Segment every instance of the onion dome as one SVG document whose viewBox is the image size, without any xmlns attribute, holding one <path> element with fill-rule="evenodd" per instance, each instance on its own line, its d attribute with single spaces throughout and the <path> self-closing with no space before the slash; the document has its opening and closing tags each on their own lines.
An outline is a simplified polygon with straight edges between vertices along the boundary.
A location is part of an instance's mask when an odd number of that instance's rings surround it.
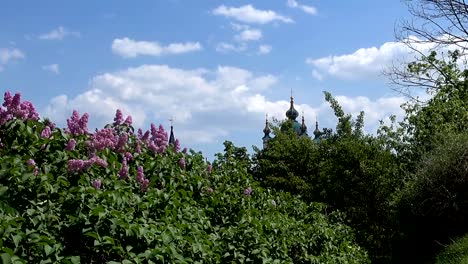
<svg viewBox="0 0 468 264">
<path fill-rule="evenodd" d="M 265 128 L 263 129 L 264 135 L 262 139 L 263 141 L 263 147 L 265 148 L 267 147 L 267 143 L 271 138 L 270 133 L 271 131 L 268 124 L 268 119 L 266 118 L 265 124 Z"/>
<path fill-rule="evenodd" d="M 314 133 L 315 137 L 315 139 L 318 139 L 322 133 L 320 131 L 318 127 L 318 121 L 316 121 L 316 127 L 313 133 Z"/>
<path fill-rule="evenodd" d="M 290 120 L 295 120 L 298 116 L 299 115 L 298 111 L 294 108 L 294 103 L 293 98 L 291 95 L 290 108 L 286 113 L 286 117 Z"/>
<path fill-rule="evenodd" d="M 304 116 L 303 114 L 302 119 L 302 123 L 300 129 L 301 133 L 299 134 L 302 136 L 308 136 L 307 130 L 307 126 L 305 125 Z"/>
</svg>

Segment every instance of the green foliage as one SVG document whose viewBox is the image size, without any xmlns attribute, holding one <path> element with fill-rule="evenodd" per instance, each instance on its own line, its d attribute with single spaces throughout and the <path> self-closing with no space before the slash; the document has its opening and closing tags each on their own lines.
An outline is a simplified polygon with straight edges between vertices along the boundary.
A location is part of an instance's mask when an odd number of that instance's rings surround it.
<svg viewBox="0 0 468 264">
<path fill-rule="evenodd" d="M 464 236 L 464 237 L 457 239 L 451 244 L 445 248 L 443 252 L 438 255 L 436 259 L 436 264 L 467 264 L 468 262 L 468 236 Z"/>
<path fill-rule="evenodd" d="M 298 137 L 293 133 L 282 130 L 274 129 L 276 137 L 269 141 L 267 148 L 258 151 L 254 158 L 253 172 L 256 179 L 260 180 L 264 186 L 301 195 L 306 202 L 316 201 L 326 203 L 328 210 L 339 210 L 345 212 L 347 220 L 357 232 L 357 241 L 369 251 L 374 260 L 383 261 L 390 258 L 391 244 L 396 231 L 392 215 L 393 210 L 392 203 L 392 195 L 402 184 L 401 172 L 395 155 L 389 149 L 384 147 L 382 139 L 370 136 L 364 136 L 362 131 L 364 118 L 363 111 L 354 121 L 351 115 L 345 114 L 340 105 L 329 93 L 325 93 L 326 99 L 330 104 L 338 119 L 335 133 L 329 132 L 319 143 L 304 137 Z"/>
<path fill-rule="evenodd" d="M 129 178 L 118 177 L 125 154 L 108 148 L 97 151 L 95 155 L 107 162 L 108 166 L 91 165 L 87 170 L 73 172 L 68 169 L 70 159 L 89 159 L 88 143 L 90 135 L 75 136 L 76 146 L 75 150 L 64 150 L 72 135 L 58 128 L 54 129 L 50 137 L 41 137 L 45 124 L 38 121 L 23 121 L 15 119 L 0 127 L 0 138 L 3 145 L 0 149 L 0 254 L 3 263 L 245 263 L 368 263 L 366 252 L 354 243 L 352 230 L 344 224 L 342 215 L 337 212 L 326 215 L 324 205 L 316 203 L 307 204 L 288 194 L 259 187 L 248 172 L 250 162 L 245 148 L 237 148 L 227 141 L 225 154 L 219 154 L 211 172 L 200 154 L 177 152 L 171 147 L 161 154 L 155 154 L 143 145 L 140 154 L 134 148 L 139 139 L 131 133 L 125 147 L 134 157 L 128 161 Z M 146 191 L 142 189 L 136 177 L 138 166 L 142 166 L 150 185 Z M 134 131 L 129 126 L 108 126 L 120 133 Z M 99 187 L 92 186 L 95 180 L 102 181 Z"/>
<path fill-rule="evenodd" d="M 418 245 L 418 247 L 412 247 L 412 253 L 419 249 L 419 252 L 436 251 L 440 248 L 440 243 L 448 243 L 450 238 L 459 236 L 468 232 L 466 224 L 468 217 L 468 195 L 466 191 L 468 187 L 467 173 L 468 169 L 468 133 L 455 135 L 447 134 L 442 136 L 431 151 L 425 154 L 416 172 L 406 184 L 399 197 L 399 211 L 402 230 L 406 236 L 405 244 L 412 245 Z"/>
</svg>

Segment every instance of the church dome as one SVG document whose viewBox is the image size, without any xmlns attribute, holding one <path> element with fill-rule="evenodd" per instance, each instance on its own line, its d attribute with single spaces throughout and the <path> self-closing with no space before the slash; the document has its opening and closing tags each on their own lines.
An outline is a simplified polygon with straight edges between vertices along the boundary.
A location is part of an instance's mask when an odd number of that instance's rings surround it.
<svg viewBox="0 0 468 264">
<path fill-rule="evenodd" d="M 294 108 L 294 104 L 293 97 L 291 97 L 290 106 L 290 107 L 286 112 L 286 117 L 290 120 L 295 120 L 299 115 L 298 111 Z"/>
</svg>

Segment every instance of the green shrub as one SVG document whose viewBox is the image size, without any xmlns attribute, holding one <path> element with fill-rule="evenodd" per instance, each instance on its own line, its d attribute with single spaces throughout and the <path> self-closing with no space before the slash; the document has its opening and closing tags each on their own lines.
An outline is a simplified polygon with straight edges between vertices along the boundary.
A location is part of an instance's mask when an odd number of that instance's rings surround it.
<svg viewBox="0 0 468 264">
<path fill-rule="evenodd" d="M 441 249 L 441 245 L 449 242 L 451 237 L 458 237 L 468 232 L 468 228 L 466 224 L 468 217 L 468 180 L 467 176 L 468 168 L 468 134 L 443 134 L 432 150 L 424 156 L 416 172 L 406 184 L 400 195 L 399 202 L 399 208 L 401 227 L 405 235 L 402 245 L 413 253 L 436 252 Z"/>
<path fill-rule="evenodd" d="M 122 123 L 120 110 L 117 114 L 115 122 L 94 133 L 88 133 L 86 128 L 87 114 L 80 117 L 76 112 L 69 120 L 68 130 L 56 129 L 50 122 L 22 116 L 19 106 L 13 104 L 10 108 L 0 110 L 0 256 L 3 263 L 223 263 L 231 262 L 268 263 L 368 263 L 366 252 L 354 243 L 352 230 L 344 224 L 340 213 L 324 214 L 324 205 L 314 203 L 309 205 L 288 194 L 260 188 L 247 172 L 247 165 L 243 151 L 226 142 L 226 153 L 220 154 L 211 168 L 200 154 L 177 150 L 178 146 L 167 146 L 167 134 L 162 127 L 152 126 L 148 133 L 134 133 L 129 120 Z"/>
<path fill-rule="evenodd" d="M 437 256 L 436 260 L 436 264 L 467 264 L 468 262 L 468 236 L 465 236 L 461 238 L 454 241 L 453 242 L 453 243 L 448 246 Z"/>
</svg>

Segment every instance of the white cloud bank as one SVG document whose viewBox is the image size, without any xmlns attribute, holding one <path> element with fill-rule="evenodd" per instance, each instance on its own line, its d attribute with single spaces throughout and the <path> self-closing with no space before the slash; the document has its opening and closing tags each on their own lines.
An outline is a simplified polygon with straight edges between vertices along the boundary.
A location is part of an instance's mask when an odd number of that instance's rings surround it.
<svg viewBox="0 0 468 264">
<path fill-rule="evenodd" d="M 296 8 L 300 9 L 306 13 L 311 15 L 315 15 L 317 14 L 317 10 L 316 8 L 312 6 L 306 5 L 301 4 L 294 0 L 287 0 L 287 6 L 291 8 Z"/>
<path fill-rule="evenodd" d="M 192 52 L 202 50 L 202 45 L 198 42 L 172 43 L 166 46 L 161 45 L 158 42 L 140 41 L 133 40 L 126 37 L 124 38 L 118 38 L 113 40 L 112 47 L 112 51 L 116 54 L 121 56 L 125 58 L 134 58 L 138 56 L 148 55 L 149 56 L 158 56 L 174 54 L 180 54 Z"/>
<path fill-rule="evenodd" d="M 258 48 L 258 54 L 262 54 L 261 55 L 270 53 L 272 49 L 273 48 L 269 45 L 260 45 Z"/>
<path fill-rule="evenodd" d="M 0 71 L 3 71 L 4 66 L 8 63 L 15 60 L 22 59 L 25 57 L 24 53 L 20 50 L 16 48 L 0 48 Z"/>
<path fill-rule="evenodd" d="M 247 23 L 258 24 L 267 24 L 273 22 L 277 22 L 290 23 L 294 22 L 291 18 L 283 16 L 278 14 L 274 11 L 270 10 L 261 10 L 256 8 L 249 4 L 250 5 L 246 5 L 238 7 L 230 7 L 222 5 L 214 9 L 212 12 L 214 15 L 218 15 L 237 20 L 241 22 Z"/>
<path fill-rule="evenodd" d="M 39 39 L 46 40 L 63 40 L 66 36 L 70 36 L 79 37 L 80 35 L 80 33 L 75 31 L 70 31 L 67 29 L 61 26 L 60 25 L 57 29 L 53 29 L 53 30 L 47 33 L 41 34 L 39 37 Z"/>
<path fill-rule="evenodd" d="M 177 136 L 185 146 L 219 142 L 229 136 L 245 130 L 261 139 L 265 113 L 280 120 L 285 118 L 285 112 L 289 107 L 289 100 L 269 100 L 265 94 L 278 84 L 278 77 L 268 74 L 259 75 L 244 69 L 228 66 L 220 66 L 214 69 L 184 69 L 161 65 L 143 65 L 124 70 L 97 75 L 91 80 L 89 89 L 74 97 L 60 95 L 52 99 L 47 107 L 45 114 L 60 125 L 66 124 L 65 120 L 71 115 L 72 110 L 76 109 L 81 113 L 86 112 L 90 113 L 90 127 L 99 127 L 112 122 L 116 109 L 121 109 L 125 115 L 132 115 L 135 127 L 147 127 L 150 122 L 168 124 L 168 119 L 174 117 Z M 403 101 L 401 97 L 380 98 L 373 100 L 366 97 L 358 97 L 336 96 L 337 100 L 342 104 L 345 110 L 354 113 L 365 110 L 367 127 L 375 128 L 379 120 L 391 113 L 398 114 L 399 106 Z M 309 129 L 313 130 L 315 116 L 320 116 L 321 127 L 325 124 L 336 124 L 332 111 L 325 102 L 317 106 L 301 104 L 299 97 L 294 107 L 300 112 L 304 112 Z M 258 142 L 247 142 L 242 143 L 247 145 Z"/>
<path fill-rule="evenodd" d="M 346 80 L 367 79 L 375 79 L 381 77 L 383 72 L 394 64 L 397 66 L 401 66 L 418 59 L 421 55 L 410 48 L 405 43 L 399 42 L 385 42 L 379 47 L 361 48 L 349 54 L 338 55 L 334 55 L 318 58 L 307 58 L 305 62 L 313 67 L 312 75 L 318 79 L 322 79 L 327 75 L 333 77 Z M 436 47 L 436 43 L 413 43 L 413 48 L 424 54 Z M 458 47 L 452 46 L 448 46 L 438 51 L 446 52 L 449 50 L 454 50 Z M 414 36 L 409 39 L 418 40 Z"/>
</svg>

